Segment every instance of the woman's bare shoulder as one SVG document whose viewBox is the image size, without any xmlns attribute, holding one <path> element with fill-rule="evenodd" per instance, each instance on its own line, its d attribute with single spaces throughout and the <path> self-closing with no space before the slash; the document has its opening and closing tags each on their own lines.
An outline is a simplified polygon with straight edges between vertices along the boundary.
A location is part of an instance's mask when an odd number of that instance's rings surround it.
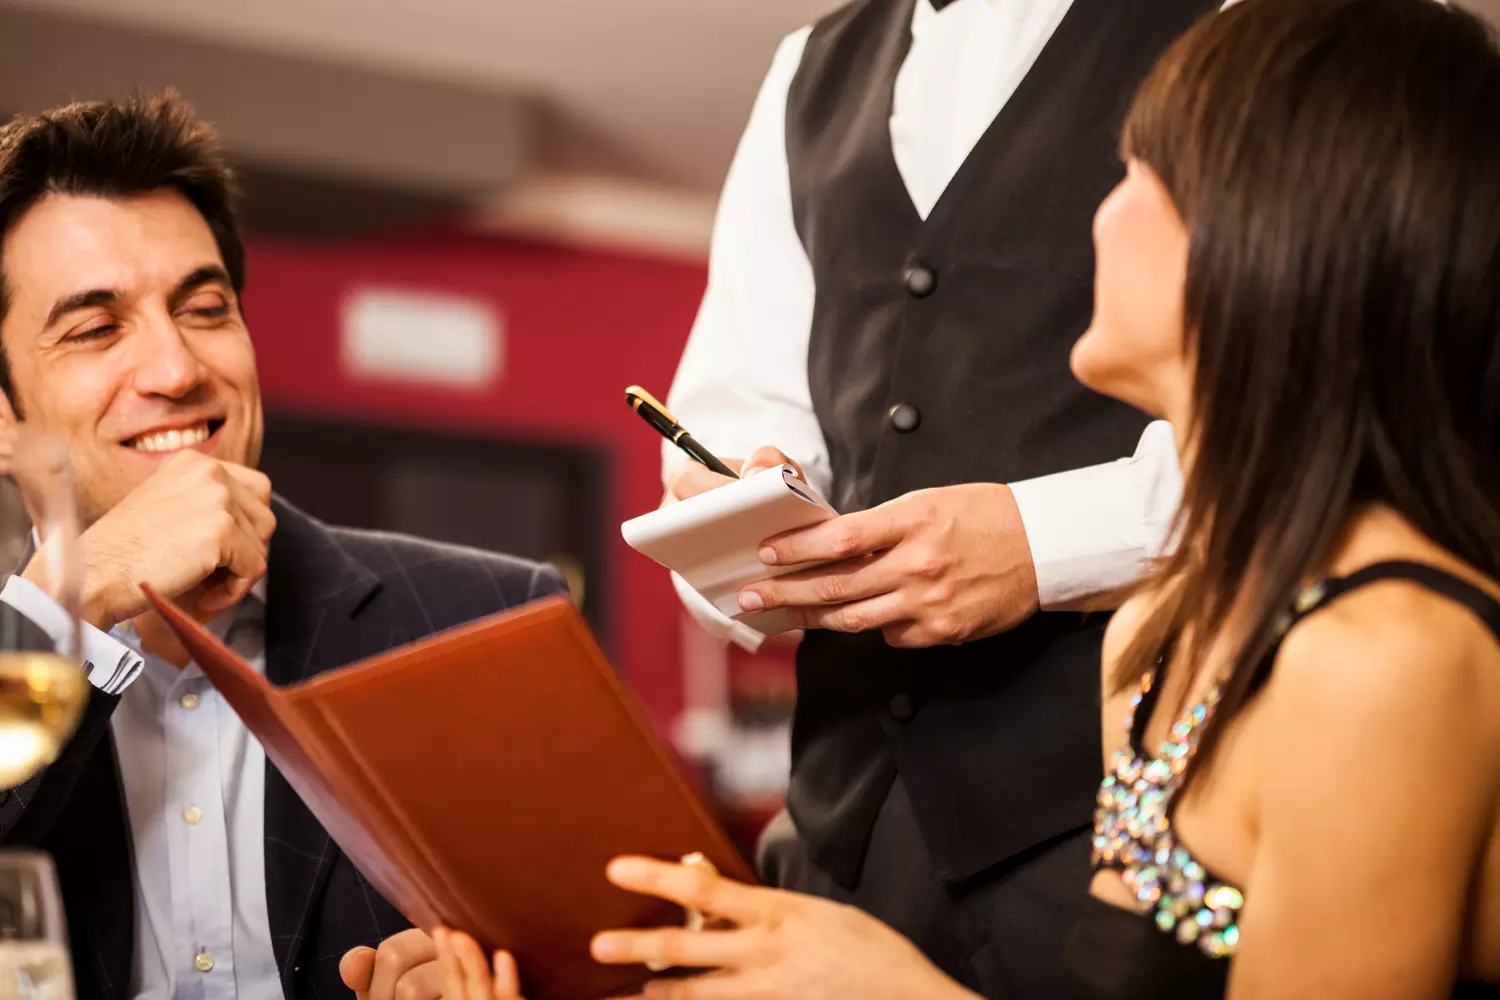
<svg viewBox="0 0 1500 1000">
<path fill-rule="evenodd" d="M 1362 704 L 1371 710 L 1388 701 L 1393 709 L 1442 711 L 1440 704 L 1466 705 L 1469 711 L 1489 711 L 1500 706 L 1482 697 L 1500 698 L 1500 641 L 1470 606 L 1409 579 L 1394 578 L 1366 584 L 1337 598 L 1305 619 L 1289 634 L 1277 659 L 1276 672 L 1296 681 L 1296 690 L 1327 694 L 1331 687 L 1344 692 L 1341 701 L 1352 709 Z M 1393 511 L 1382 508 L 1357 520 L 1332 570 L 1335 575 L 1346 576 L 1374 563 L 1396 560 L 1424 564 L 1463 581 L 1492 598 L 1500 598 L 1500 585 L 1431 541 Z"/>
<path fill-rule="evenodd" d="M 1315 612 L 1291 630 L 1277 658 L 1270 690 L 1277 715 L 1294 719 L 1324 718 L 1323 728 L 1409 733 L 1419 729 L 1445 730 L 1472 725 L 1482 731 L 1495 731 L 1500 711 L 1500 643 L 1467 606 L 1410 581 L 1393 579 L 1367 585 Z"/>
</svg>

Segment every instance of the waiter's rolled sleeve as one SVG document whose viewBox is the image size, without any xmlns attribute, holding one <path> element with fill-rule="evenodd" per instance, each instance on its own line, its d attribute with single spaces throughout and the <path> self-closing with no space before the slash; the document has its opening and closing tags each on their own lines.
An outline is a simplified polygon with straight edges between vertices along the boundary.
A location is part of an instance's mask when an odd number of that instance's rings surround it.
<svg viewBox="0 0 1500 1000">
<path fill-rule="evenodd" d="M 1042 608 L 1063 608 L 1139 582 L 1165 549 L 1181 497 L 1181 477 L 1171 425 L 1158 420 L 1147 427 L 1132 458 L 1011 484 L 1033 557 Z"/>
<path fill-rule="evenodd" d="M 757 652 L 765 639 L 766 635 L 726 616 L 687 583 L 681 576 L 674 572 L 671 576 L 674 587 L 684 607 L 699 625 L 712 636 L 732 642 L 749 652 Z"/>
<path fill-rule="evenodd" d="M 815 291 L 812 270 L 794 223 L 785 141 L 787 95 L 810 32 L 807 28 L 786 37 L 774 57 L 732 163 L 720 198 L 710 252 L 708 286 L 666 402 L 695 438 L 720 457 L 744 458 L 760 446 L 774 446 L 800 463 L 811 485 L 826 493 L 831 481 L 826 446 L 811 400 L 806 366 Z M 678 448 L 664 445 L 664 476 L 669 477 L 680 462 L 688 460 Z"/>
</svg>

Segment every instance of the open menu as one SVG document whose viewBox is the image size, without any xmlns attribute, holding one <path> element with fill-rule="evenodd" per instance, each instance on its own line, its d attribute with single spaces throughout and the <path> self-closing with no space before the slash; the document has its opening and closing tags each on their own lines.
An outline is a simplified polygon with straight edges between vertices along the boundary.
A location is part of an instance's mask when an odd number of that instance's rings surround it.
<svg viewBox="0 0 1500 1000">
<path fill-rule="evenodd" d="M 464 626 L 286 688 L 278 688 L 170 602 L 147 589 L 146 596 L 335 841 L 374 886 L 419 928 L 445 926 L 467 931 L 488 949 L 504 947 L 516 954 L 528 1000 L 594 1000 L 636 992 L 651 975 L 645 968 L 600 966 L 587 954 L 590 938 L 601 929 L 681 924 L 684 914 L 670 904 L 625 893 L 605 881 L 608 859 L 625 852 L 672 859 L 699 851 L 723 873 L 750 882 L 753 874 L 701 802 L 566 598 L 550 598 Z"/>
</svg>

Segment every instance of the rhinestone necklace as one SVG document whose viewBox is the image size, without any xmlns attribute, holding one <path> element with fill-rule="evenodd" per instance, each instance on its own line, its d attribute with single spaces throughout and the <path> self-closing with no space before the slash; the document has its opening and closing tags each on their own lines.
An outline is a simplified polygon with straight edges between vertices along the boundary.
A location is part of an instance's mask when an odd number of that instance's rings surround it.
<svg viewBox="0 0 1500 1000">
<path fill-rule="evenodd" d="M 1093 852 L 1093 866 L 1119 870 L 1141 913 L 1152 917 L 1160 931 L 1174 934 L 1182 944 L 1196 944 L 1212 958 L 1233 956 L 1239 944 L 1238 915 L 1244 901 L 1241 891 L 1215 878 L 1176 840 L 1171 826 L 1170 803 L 1181 785 L 1189 761 L 1195 754 L 1204 727 L 1220 701 L 1225 675 L 1220 675 L 1206 695 L 1173 726 L 1157 758 L 1148 759 L 1129 744 L 1114 753 L 1097 798 Z M 1139 692 L 1132 697 L 1125 721 L 1127 733 L 1133 734 L 1137 709 L 1154 684 L 1155 675 L 1143 674 Z"/>
</svg>

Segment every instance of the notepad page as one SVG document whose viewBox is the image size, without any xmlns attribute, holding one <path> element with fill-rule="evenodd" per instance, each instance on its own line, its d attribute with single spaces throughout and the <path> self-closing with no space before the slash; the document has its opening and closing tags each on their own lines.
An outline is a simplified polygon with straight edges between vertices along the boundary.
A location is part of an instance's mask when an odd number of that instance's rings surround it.
<svg viewBox="0 0 1500 1000">
<path fill-rule="evenodd" d="M 721 613 L 764 632 L 786 631 L 788 624 L 780 613 L 742 615 L 738 605 L 738 592 L 747 584 L 807 568 L 815 564 L 769 567 L 760 560 L 759 549 L 766 538 L 819 523 L 836 516 L 836 511 L 788 466 L 779 466 L 652 512 L 622 524 L 622 535 L 629 546 L 679 574 Z"/>
</svg>

